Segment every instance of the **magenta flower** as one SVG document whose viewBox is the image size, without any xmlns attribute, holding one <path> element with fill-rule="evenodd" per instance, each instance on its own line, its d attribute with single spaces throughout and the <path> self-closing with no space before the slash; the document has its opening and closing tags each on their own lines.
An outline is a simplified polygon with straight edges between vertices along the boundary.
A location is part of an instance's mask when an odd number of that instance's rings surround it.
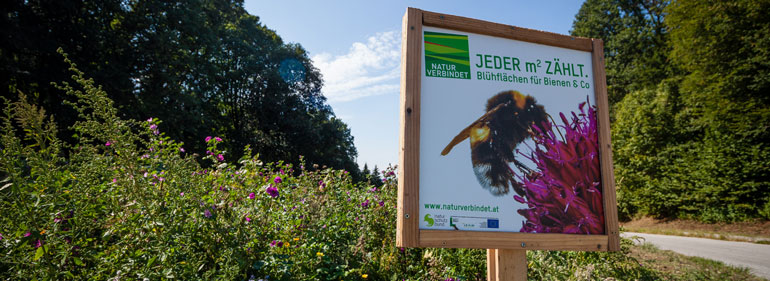
<svg viewBox="0 0 770 281">
<path fill-rule="evenodd" d="M 157 128 L 158 128 L 156 124 L 151 124 L 149 128 L 152 130 L 157 130 Z"/>
<path fill-rule="evenodd" d="M 22 236 L 27 237 L 31 236 L 31 232 L 28 232 L 26 233 Z"/>
<path fill-rule="evenodd" d="M 595 109 L 589 106 L 587 115 L 584 111 L 585 102 L 579 105 L 580 114 L 572 113 L 571 123 L 564 114 L 560 114 L 563 125 L 557 126 L 566 131 L 561 141 L 550 124 L 546 124 L 544 133 L 534 126 L 538 133 L 533 138 L 536 144 L 536 150 L 529 155 L 523 155 L 536 164 L 537 168 L 534 172 L 518 177 L 525 190 L 524 197 L 514 196 L 515 201 L 527 204 L 527 208 L 517 210 L 526 219 L 520 232 L 584 234 L 604 234 L 604 219 L 600 181 L 598 134 Z"/>
<path fill-rule="evenodd" d="M 3 240 L 4 238 L 1 232 L 0 234 L 0 240 Z"/>
<path fill-rule="evenodd" d="M 152 123 L 153 119 L 154 118 L 150 118 L 146 120 L 148 123 Z"/>
<path fill-rule="evenodd" d="M 367 208 L 369 204 L 369 199 L 366 199 L 365 202 L 361 203 L 361 205 L 363 208 Z"/>
<path fill-rule="evenodd" d="M 39 247 L 43 246 L 44 243 L 40 240 L 39 239 L 34 243 L 34 247 L 36 248 L 40 248 Z"/>
<path fill-rule="evenodd" d="M 268 185 L 267 189 L 266 187 L 266 192 L 272 197 L 274 198 L 280 195 L 277 188 L 272 186 L 273 185 Z"/>
<path fill-rule="evenodd" d="M 219 137 L 214 137 L 215 141 L 220 142 L 223 140 Z"/>
<path fill-rule="evenodd" d="M 251 192 L 248 196 L 249 199 L 255 199 L 255 193 L 253 192 Z"/>
<path fill-rule="evenodd" d="M 225 161 L 224 160 L 224 156 L 222 154 L 218 154 L 217 157 L 217 159 L 221 162 Z"/>
<path fill-rule="evenodd" d="M 252 219 L 250 217 L 246 216 L 245 218 L 247 222 L 251 222 Z"/>
<path fill-rule="evenodd" d="M 274 179 L 274 181 L 276 184 L 280 184 L 282 181 L 281 177 L 277 175 Z"/>
<path fill-rule="evenodd" d="M 184 196 L 186 194 L 184 192 L 180 192 L 180 196 Z"/>
<path fill-rule="evenodd" d="M 211 136 L 207 136 L 205 139 L 205 142 L 209 142 L 212 138 Z"/>
<path fill-rule="evenodd" d="M 110 146 L 113 144 L 109 141 L 108 140 L 105 144 L 105 146 L 109 147 Z"/>
<path fill-rule="evenodd" d="M 184 153 L 185 151 L 185 149 L 181 147 L 179 149 L 180 152 Z"/>
<path fill-rule="evenodd" d="M 379 204 L 380 207 L 384 206 L 385 201 L 384 203 L 384 201 L 380 201 Z"/>
</svg>

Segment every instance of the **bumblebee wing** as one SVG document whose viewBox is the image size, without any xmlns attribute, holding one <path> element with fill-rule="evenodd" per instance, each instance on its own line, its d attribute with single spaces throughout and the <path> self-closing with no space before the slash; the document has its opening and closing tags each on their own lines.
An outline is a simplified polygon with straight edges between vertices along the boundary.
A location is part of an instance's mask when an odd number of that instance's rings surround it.
<svg viewBox="0 0 770 281">
<path fill-rule="evenodd" d="M 472 127 L 480 121 L 478 120 L 477 120 L 464 129 L 450 141 L 450 143 L 442 150 L 441 155 L 446 155 L 451 151 L 453 147 L 467 138 L 469 138 Z"/>
<path fill-rule="evenodd" d="M 441 155 L 447 155 L 452 149 L 456 145 L 466 139 L 470 137 L 470 133 L 473 127 L 477 124 L 481 122 L 485 122 L 491 115 L 495 113 L 501 108 L 506 105 L 501 103 L 491 110 L 487 112 L 460 132 L 459 134 L 455 136 L 449 144 L 442 150 Z"/>
</svg>

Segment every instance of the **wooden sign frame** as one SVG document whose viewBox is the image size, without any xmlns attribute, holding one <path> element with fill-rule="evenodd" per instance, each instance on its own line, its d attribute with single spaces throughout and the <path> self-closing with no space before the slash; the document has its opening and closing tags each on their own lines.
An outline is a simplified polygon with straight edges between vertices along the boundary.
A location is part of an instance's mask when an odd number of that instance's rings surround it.
<svg viewBox="0 0 770 281">
<path fill-rule="evenodd" d="M 466 248 L 533 250 L 617 251 L 620 249 L 615 186 L 613 170 L 606 82 L 602 40 L 562 35 L 456 16 L 424 11 L 409 7 L 403 19 L 402 44 L 400 114 L 401 129 L 400 134 L 400 150 L 398 172 L 398 196 L 397 247 Z M 423 26 L 427 26 L 485 35 L 576 50 L 591 52 L 599 134 L 600 160 L 605 223 L 605 235 L 543 233 L 489 232 L 452 230 L 427 230 L 419 228 L 419 172 L 421 64 L 424 55 L 421 51 Z"/>
</svg>

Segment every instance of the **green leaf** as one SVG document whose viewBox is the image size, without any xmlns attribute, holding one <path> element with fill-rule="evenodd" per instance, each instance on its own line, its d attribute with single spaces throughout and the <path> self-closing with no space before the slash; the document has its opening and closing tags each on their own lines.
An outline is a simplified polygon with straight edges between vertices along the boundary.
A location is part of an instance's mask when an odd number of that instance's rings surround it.
<svg viewBox="0 0 770 281">
<path fill-rule="evenodd" d="M 39 260 L 43 255 L 44 253 L 43 247 L 38 247 L 40 248 L 37 248 L 35 255 L 33 259 L 35 261 Z"/>
<path fill-rule="evenodd" d="M 73 259 L 76 265 L 81 266 L 85 265 L 84 264 L 80 258 L 76 257 L 73 258 Z"/>
<path fill-rule="evenodd" d="M 148 261 L 146 266 L 149 267 L 151 267 L 153 265 L 157 258 L 157 256 L 152 257 L 149 261 Z"/>
</svg>

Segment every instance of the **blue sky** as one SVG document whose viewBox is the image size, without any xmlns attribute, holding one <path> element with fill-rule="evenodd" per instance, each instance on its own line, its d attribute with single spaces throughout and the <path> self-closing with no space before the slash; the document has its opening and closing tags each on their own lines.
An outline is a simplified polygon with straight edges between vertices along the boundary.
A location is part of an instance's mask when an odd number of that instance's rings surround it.
<svg viewBox="0 0 770 281">
<path fill-rule="evenodd" d="M 280 1 L 246 0 L 245 7 L 249 13 L 260 17 L 261 22 L 278 33 L 285 42 L 299 43 L 307 50 L 315 65 L 321 72 L 324 78 L 323 93 L 337 116 L 347 123 L 355 140 L 355 145 L 358 150 L 358 163 L 383 168 L 398 162 L 400 49 L 402 18 L 408 6 L 428 11 L 450 14 L 551 32 L 567 34 L 583 1 L 550 0 L 532 1 L 414 1 L 304 1 L 284 0 Z"/>
</svg>

